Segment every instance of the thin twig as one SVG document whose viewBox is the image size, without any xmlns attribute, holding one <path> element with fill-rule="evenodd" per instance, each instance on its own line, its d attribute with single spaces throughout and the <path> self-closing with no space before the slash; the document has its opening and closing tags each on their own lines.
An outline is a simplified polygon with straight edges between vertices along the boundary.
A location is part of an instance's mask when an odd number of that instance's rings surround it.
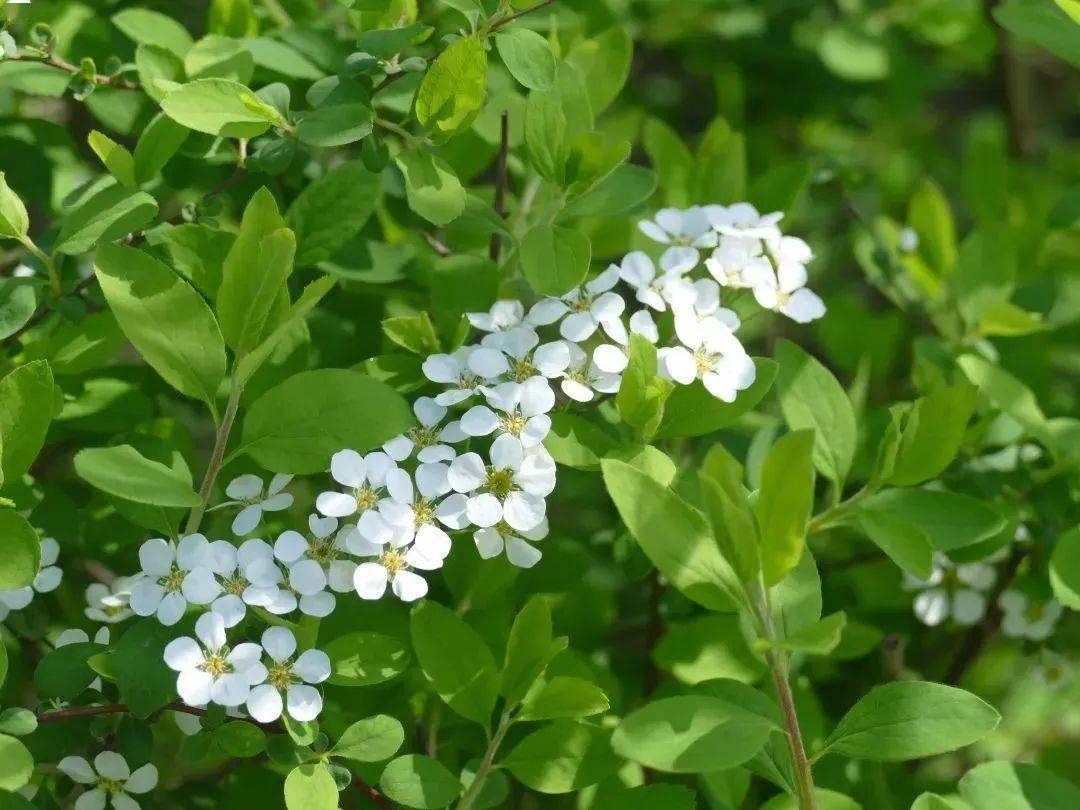
<svg viewBox="0 0 1080 810">
<path fill-rule="evenodd" d="M 500 129 L 500 146 L 497 158 L 495 176 L 495 189 L 493 207 L 495 213 L 501 220 L 506 218 L 505 201 L 508 179 L 509 125 L 509 112 L 505 110 L 501 114 Z M 489 250 L 489 256 L 492 261 L 498 261 L 501 247 L 501 234 L 497 231 L 491 235 Z"/>
<path fill-rule="evenodd" d="M 81 68 L 54 55 L 40 56 L 24 55 L 5 56 L 5 61 L 18 61 L 38 63 L 73 74 L 81 74 Z M 120 76 L 108 76 L 96 75 L 92 78 L 97 85 L 128 90 L 141 90 L 142 86 L 138 83 L 125 79 Z"/>
<path fill-rule="evenodd" d="M 542 1 L 494 22 L 489 29 L 489 33 L 493 32 L 506 25 L 522 17 L 554 3 L 556 0 L 540 0 Z"/>
<path fill-rule="evenodd" d="M 444 243 L 429 231 L 425 229 L 421 229 L 421 235 L 429 245 L 439 256 L 444 257 L 452 255 L 452 250 Z"/>
<path fill-rule="evenodd" d="M 212 454 L 200 490 L 200 505 L 192 509 L 185 527 L 185 534 L 194 534 L 198 529 L 213 491 L 214 484 L 221 467 L 230 434 L 238 409 L 243 387 L 238 381 L 238 377 L 234 375 L 233 381 L 224 415 L 218 429 Z"/>
</svg>

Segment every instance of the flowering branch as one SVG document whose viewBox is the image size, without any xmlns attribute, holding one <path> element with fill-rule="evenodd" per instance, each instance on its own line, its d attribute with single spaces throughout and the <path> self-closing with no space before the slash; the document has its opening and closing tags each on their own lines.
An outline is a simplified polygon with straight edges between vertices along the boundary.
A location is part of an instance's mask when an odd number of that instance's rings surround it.
<svg viewBox="0 0 1080 810">
<path fill-rule="evenodd" d="M 79 67 L 52 54 L 41 56 L 23 55 L 11 55 L 4 57 L 4 61 L 18 61 L 39 63 L 74 75 L 82 73 Z M 125 79 L 120 76 L 104 76 L 94 74 L 93 79 L 94 83 L 101 86 L 127 90 L 141 90 L 142 86 L 138 83 Z"/>
</svg>

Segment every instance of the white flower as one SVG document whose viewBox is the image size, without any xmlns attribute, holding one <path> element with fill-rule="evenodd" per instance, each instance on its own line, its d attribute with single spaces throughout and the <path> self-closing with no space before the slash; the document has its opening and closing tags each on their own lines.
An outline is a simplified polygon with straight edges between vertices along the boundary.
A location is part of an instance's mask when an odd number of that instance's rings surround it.
<svg viewBox="0 0 1080 810">
<path fill-rule="evenodd" d="M 18 49 L 17 44 L 9 32 L 5 31 L 0 31 L 0 61 L 6 56 L 16 56 Z"/>
<path fill-rule="evenodd" d="M 328 584 L 326 572 L 320 563 L 306 556 L 308 541 L 297 532 L 289 530 L 280 534 L 271 550 L 267 544 L 251 548 L 252 560 L 244 567 L 244 577 L 252 584 L 243 594 L 244 602 L 264 608 L 275 615 L 283 615 L 299 608 L 303 614 L 324 618 L 334 610 L 336 598 L 325 590 Z"/>
<path fill-rule="evenodd" d="M 617 393 L 621 383 L 621 373 L 612 371 L 605 371 L 602 365 L 609 369 L 620 367 L 620 360 L 610 351 L 600 351 L 604 346 L 599 347 L 591 359 L 581 347 L 571 342 L 569 346 L 571 362 L 560 383 L 561 390 L 570 398 L 579 402 L 587 402 L 593 400 L 594 392 L 603 393 Z M 621 368 L 625 368 L 626 362 L 625 355 L 621 355 Z M 599 354 L 600 364 L 596 363 Z"/>
<path fill-rule="evenodd" d="M 413 566 L 426 570 L 434 570 L 442 566 L 441 559 L 437 564 L 429 565 L 432 561 L 428 560 L 418 553 L 414 546 L 403 553 L 400 549 L 379 547 L 381 551 L 375 561 L 364 562 L 358 565 L 354 573 L 354 587 L 358 595 L 365 600 L 376 600 L 384 596 L 388 582 L 394 594 L 403 601 L 411 602 L 421 598 L 428 593 L 428 583 L 419 575 L 408 569 Z"/>
<path fill-rule="evenodd" d="M 724 336 L 735 332 L 740 326 L 739 318 L 734 311 L 720 306 L 720 287 L 713 279 L 699 279 L 689 286 L 691 295 L 682 300 L 679 305 L 674 307 L 674 324 L 677 337 L 688 349 L 695 350 L 707 342 L 715 340 L 722 341 Z"/>
<path fill-rule="evenodd" d="M 385 484 L 386 474 L 396 466 L 390 456 L 380 451 L 369 453 L 366 457 L 355 451 L 347 449 L 335 453 L 331 459 L 330 472 L 335 481 L 349 489 L 345 492 L 327 491 L 318 494 L 315 508 L 324 516 L 336 518 L 346 517 L 375 507 Z"/>
<path fill-rule="evenodd" d="M 285 510 L 293 504 L 293 496 L 282 489 L 293 479 L 291 475 L 275 474 L 264 492 L 262 479 L 252 474 L 246 474 L 233 479 L 226 488 L 226 495 L 233 500 L 221 506 L 241 504 L 243 507 L 233 520 L 231 531 L 238 536 L 243 536 L 254 530 L 260 523 L 263 512 L 273 512 Z"/>
<path fill-rule="evenodd" d="M 533 329 L 527 326 L 517 326 L 505 331 L 485 336 L 480 347 L 474 350 L 469 359 L 470 366 L 474 372 L 485 374 L 489 380 L 504 375 L 512 382 L 523 383 L 533 376 L 540 376 L 550 378 L 559 376 L 569 363 L 569 354 L 564 342 L 558 340 L 539 345 L 539 337 Z"/>
<path fill-rule="evenodd" d="M 295 635 L 286 628 L 270 627 L 263 634 L 261 641 L 263 649 L 271 660 L 271 666 L 263 668 L 264 676 L 247 696 L 246 705 L 251 717 L 261 723 L 269 723 L 279 719 L 284 707 L 293 719 L 302 722 L 314 720 L 321 711 L 323 703 L 321 693 L 312 685 L 325 681 L 331 674 L 331 663 L 326 653 L 316 649 L 306 650 L 293 660 L 297 645 Z"/>
<path fill-rule="evenodd" d="M 567 340 L 578 342 L 586 341 L 599 327 L 618 343 L 625 343 L 627 339 L 625 327 L 620 318 L 625 308 L 625 302 L 621 296 L 611 291 L 619 279 L 619 268 L 611 266 L 595 278 L 559 298 L 547 298 L 534 305 L 529 313 L 529 322 L 539 326 L 550 325 L 562 319 L 559 327 L 561 336 Z"/>
<path fill-rule="evenodd" d="M 92 583 L 86 589 L 85 594 L 88 605 L 84 610 L 85 615 L 92 620 L 109 624 L 122 622 L 134 614 L 129 605 L 133 580 L 126 577 L 116 578 L 110 585 L 99 583 Z"/>
<path fill-rule="evenodd" d="M 725 329 L 707 329 L 696 335 L 693 330 L 687 331 L 684 338 L 689 347 L 680 346 L 658 349 L 658 357 L 661 373 L 680 384 L 690 384 L 696 379 L 701 379 L 706 389 L 715 397 L 725 402 L 733 402 L 739 391 L 748 388 L 754 381 L 756 374 L 754 363 L 733 333 Z M 694 346 L 696 336 L 701 340 Z"/>
<path fill-rule="evenodd" d="M 266 669 L 261 662 L 261 650 L 258 644 L 242 643 L 231 649 L 227 645 L 226 629 L 223 618 L 217 613 L 209 612 L 201 615 L 195 623 L 195 632 L 198 640 L 185 636 L 173 640 L 164 649 L 164 660 L 167 666 L 178 673 L 177 692 L 185 704 L 192 706 L 204 706 L 211 702 L 230 707 L 241 705 L 247 698 L 251 687 L 265 680 Z"/>
<path fill-rule="evenodd" d="M 717 247 L 705 262 L 706 269 L 720 285 L 738 289 L 750 286 L 745 277 L 748 267 L 753 272 L 762 266 L 768 267 L 768 259 L 762 254 L 762 244 L 760 239 L 751 237 L 742 237 L 722 236 Z"/>
<path fill-rule="evenodd" d="M 694 266 L 687 267 L 687 260 L 673 251 L 688 251 L 693 254 L 693 264 L 697 262 L 697 251 L 691 248 L 670 248 L 661 260 L 661 264 L 665 272 L 658 276 L 652 260 L 642 251 L 632 251 L 625 256 L 618 267 L 619 277 L 635 290 L 636 299 L 650 308 L 660 311 L 665 311 L 673 296 L 677 296 L 685 281 L 683 275 Z M 669 266 L 664 266 L 667 258 Z"/>
<path fill-rule="evenodd" d="M 663 244 L 671 244 L 702 248 L 715 247 L 717 236 L 712 230 L 705 208 L 694 206 L 684 210 L 668 208 L 659 210 L 652 221 L 644 220 L 638 223 L 639 229 L 648 237 Z"/>
<path fill-rule="evenodd" d="M 358 521 L 355 532 L 347 535 L 345 542 L 351 552 L 360 556 L 372 556 L 381 553 L 381 547 L 387 544 L 399 548 L 412 544 L 417 561 L 409 563 L 417 567 L 437 568 L 449 552 L 451 543 L 449 536 L 435 523 L 436 519 L 451 529 L 462 529 L 469 524 L 465 516 L 465 498 L 461 494 L 444 498 L 451 490 L 448 478 L 448 465 L 441 463 L 420 464 L 412 477 L 405 470 L 397 469 L 388 476 L 387 489 L 390 497 L 381 500 L 377 512 L 368 512 Z"/>
<path fill-rule="evenodd" d="M 741 201 L 730 206 L 710 205 L 705 207 L 704 212 L 711 227 L 721 234 L 736 237 L 743 236 L 764 239 L 778 238 L 780 234 L 777 224 L 783 217 L 782 211 L 761 215 L 753 205 Z"/>
<path fill-rule="evenodd" d="M 459 349 L 452 354 L 434 354 L 427 357 L 422 366 L 423 373 L 430 381 L 451 386 L 435 397 L 435 402 L 441 406 L 451 406 L 466 401 L 480 392 L 481 388 L 488 380 L 471 368 L 469 364 L 469 357 L 478 347 L 468 346 Z M 502 334 L 496 331 L 494 335 Z"/>
<path fill-rule="evenodd" d="M 447 413 L 447 408 L 429 397 L 420 397 L 413 403 L 413 411 L 421 425 L 384 443 L 383 449 L 395 462 L 402 462 L 410 456 L 414 448 L 418 449 L 417 460 L 423 463 L 451 460 L 457 453 L 449 444 L 464 441 L 467 437 L 461 430 L 458 422 L 450 422 L 440 428 L 439 424 Z"/>
<path fill-rule="evenodd" d="M 488 332 L 498 332 L 514 326 L 521 322 L 524 316 L 524 306 L 519 300 L 501 300 L 495 302 L 487 313 L 467 313 L 466 317 L 475 328 Z"/>
<path fill-rule="evenodd" d="M 541 552 L 526 540 L 535 542 L 544 539 L 548 533 L 548 524 L 546 519 L 532 529 L 524 532 L 516 530 L 504 523 L 499 523 L 492 527 L 481 528 L 474 533 L 474 541 L 481 557 L 486 560 L 497 556 L 505 551 L 507 559 L 513 566 L 524 568 L 532 568 L 541 558 Z"/>
<path fill-rule="evenodd" d="M 109 802 L 115 810 L 137 810 L 140 806 L 129 794 L 144 794 L 154 789 L 158 782 L 158 772 L 154 764 L 145 764 L 132 772 L 125 758 L 120 754 L 113 751 L 103 751 L 95 757 L 93 767 L 85 758 L 78 756 L 65 757 L 57 765 L 58 769 L 74 781 L 89 787 L 75 802 L 75 810 L 103 810 Z"/>
<path fill-rule="evenodd" d="M 544 520 L 546 509 L 545 499 L 554 489 L 556 477 L 554 461 L 541 444 L 526 451 L 515 437 L 503 434 L 495 439 L 489 451 L 490 465 L 485 465 L 479 454 L 472 452 L 459 456 L 449 467 L 448 480 L 455 491 L 469 495 L 466 504 L 466 517 L 475 525 L 486 529 L 503 521 L 516 531 L 527 531 L 535 528 Z"/>
<path fill-rule="evenodd" d="M 139 557 L 142 570 L 131 589 L 130 608 L 139 616 L 155 615 L 163 625 L 170 626 L 180 621 L 186 611 L 188 604 L 209 605 L 222 591 L 214 575 L 209 541 L 200 533 L 183 537 L 177 546 L 160 538 L 148 540 L 140 547 Z"/>
<path fill-rule="evenodd" d="M 59 545 L 55 539 L 47 537 L 40 542 L 40 568 L 31 585 L 17 589 L 0 591 L 0 621 L 5 620 L 10 611 L 23 609 L 29 605 L 35 593 L 47 593 L 57 589 L 62 579 L 62 570 L 55 565 L 59 554 Z"/>
<path fill-rule="evenodd" d="M 1041 641 L 1050 636 L 1062 611 L 1061 604 L 1053 600 L 1046 602 L 1034 602 L 1025 594 L 1016 590 L 1007 590 L 998 598 L 998 603 L 1004 614 L 1002 622 L 1002 630 L 1006 636 Z"/>
<path fill-rule="evenodd" d="M 340 529 L 336 518 L 321 518 L 316 515 L 309 515 L 308 522 L 310 538 L 303 538 L 306 546 L 302 557 L 316 562 L 323 568 L 329 588 L 334 591 L 342 593 L 352 590 L 352 579 L 356 564 L 346 556 L 347 547 L 345 541 L 349 534 L 354 531 L 354 526 L 347 526 Z M 300 536 L 295 532 L 286 532 L 292 541 L 294 536 Z"/>
<path fill-rule="evenodd" d="M 962 625 L 973 625 L 980 621 L 985 614 L 987 602 L 984 592 L 992 587 L 996 579 L 996 572 L 992 564 L 984 561 L 956 565 L 943 554 L 935 554 L 931 576 L 924 581 L 905 573 L 903 586 L 905 590 L 919 590 L 913 602 L 914 613 L 923 624 L 932 627 L 937 626 L 950 618 Z"/>
<path fill-rule="evenodd" d="M 913 228 L 905 227 L 898 232 L 898 247 L 901 252 L 912 253 L 918 249 L 919 243 L 919 238 L 917 233 Z"/>
<path fill-rule="evenodd" d="M 487 405 L 478 405 L 471 408 L 462 416 L 460 424 L 463 432 L 469 436 L 477 437 L 489 435 L 497 431 L 517 437 L 525 447 L 535 446 L 545 438 L 550 430 L 551 422 L 548 412 L 555 406 L 555 396 L 547 380 L 541 376 L 532 376 L 522 383 L 506 382 L 485 390 Z M 573 344 L 568 344 L 569 353 L 573 356 Z"/>
<path fill-rule="evenodd" d="M 780 312 L 798 323 L 808 323 L 823 316 L 826 310 L 821 298 L 804 286 L 808 280 L 804 264 L 812 258 L 810 250 L 803 240 L 792 237 L 783 237 L 768 245 L 776 265 L 775 272 L 769 264 L 757 264 L 744 270 L 744 279 L 751 287 L 758 304 L 764 308 Z"/>
</svg>

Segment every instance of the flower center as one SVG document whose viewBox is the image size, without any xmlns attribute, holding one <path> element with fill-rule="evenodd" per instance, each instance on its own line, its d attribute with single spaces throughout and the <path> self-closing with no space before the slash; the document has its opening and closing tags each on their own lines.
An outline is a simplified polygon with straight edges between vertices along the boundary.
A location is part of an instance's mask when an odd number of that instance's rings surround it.
<svg viewBox="0 0 1080 810">
<path fill-rule="evenodd" d="M 516 382 L 523 383 L 533 375 L 534 367 L 530 358 L 526 358 L 516 361 L 511 371 L 511 375 Z"/>
<path fill-rule="evenodd" d="M 429 502 L 419 498 L 413 505 L 414 521 L 414 529 L 418 530 L 424 525 L 432 523 L 434 518 L 434 508 Z"/>
<path fill-rule="evenodd" d="M 105 614 L 110 617 L 114 617 L 122 615 L 125 609 L 125 605 L 122 603 L 113 603 L 111 602 L 106 604 L 102 603 L 102 609 Z"/>
<path fill-rule="evenodd" d="M 412 429 L 408 434 L 417 448 L 422 449 L 435 444 L 438 440 L 438 433 L 434 428 L 426 427 L 420 427 Z"/>
<path fill-rule="evenodd" d="M 309 544 L 308 552 L 308 557 L 324 565 L 328 564 L 338 558 L 338 552 L 334 542 L 334 537 L 329 537 L 313 539 Z"/>
<path fill-rule="evenodd" d="M 714 357 L 702 349 L 699 349 L 695 352 L 694 357 L 697 373 L 701 375 L 715 371 L 716 366 L 716 361 Z"/>
<path fill-rule="evenodd" d="M 527 418 L 518 411 L 502 416 L 501 424 L 504 431 L 514 436 L 520 436 L 526 425 Z"/>
<path fill-rule="evenodd" d="M 592 302 L 591 296 L 583 293 L 576 299 L 568 304 L 572 312 L 582 312 L 587 311 L 591 308 Z"/>
<path fill-rule="evenodd" d="M 163 577 L 159 578 L 158 582 L 165 588 L 166 592 L 175 592 L 181 589 L 186 573 L 186 572 L 174 567 L 170 573 Z"/>
<path fill-rule="evenodd" d="M 478 385 L 480 381 L 479 377 L 465 371 L 459 378 L 458 385 L 460 389 L 467 390 L 472 390 Z"/>
<path fill-rule="evenodd" d="M 250 583 L 241 575 L 236 574 L 223 582 L 222 587 L 225 593 L 232 595 L 241 596 Z"/>
<path fill-rule="evenodd" d="M 381 555 L 378 562 L 381 565 L 392 575 L 407 565 L 405 557 L 396 551 L 392 550 L 388 550 Z"/>
<path fill-rule="evenodd" d="M 355 500 L 358 511 L 362 512 L 374 508 L 378 499 L 376 493 L 369 487 L 365 486 L 355 490 Z"/>
<path fill-rule="evenodd" d="M 277 665 L 269 669 L 267 677 L 267 682 L 279 690 L 285 690 L 293 683 L 295 679 L 293 675 L 291 663 L 286 662 Z"/>
<path fill-rule="evenodd" d="M 790 302 L 791 294 L 779 291 L 777 293 L 777 307 L 782 307 L 786 306 Z"/>
<path fill-rule="evenodd" d="M 491 469 L 487 474 L 485 485 L 488 490 L 499 499 L 503 500 L 515 489 L 514 484 L 512 471 L 507 469 Z"/>
<path fill-rule="evenodd" d="M 1041 620 L 1045 615 L 1045 607 L 1041 604 L 1030 604 L 1025 611 L 1025 616 L 1028 621 L 1035 622 Z"/>
<path fill-rule="evenodd" d="M 120 793 L 124 792 L 125 782 L 104 777 L 99 777 L 97 788 L 108 793 Z"/>
<path fill-rule="evenodd" d="M 224 650 L 207 654 L 201 667 L 201 669 L 209 674 L 215 679 L 225 674 L 232 672 L 233 668 L 227 659 Z"/>
</svg>

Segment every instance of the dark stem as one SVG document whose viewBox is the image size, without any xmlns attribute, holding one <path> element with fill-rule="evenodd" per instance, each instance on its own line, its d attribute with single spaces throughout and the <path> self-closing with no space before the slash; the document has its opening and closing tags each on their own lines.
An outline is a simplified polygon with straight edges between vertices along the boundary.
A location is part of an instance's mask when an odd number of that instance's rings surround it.
<svg viewBox="0 0 1080 810">
<path fill-rule="evenodd" d="M 28 55 L 5 56 L 5 61 L 14 61 L 35 62 L 76 75 L 81 72 L 79 67 L 64 60 L 54 55 L 43 56 L 39 57 Z M 109 76 L 94 75 L 94 81 L 97 85 L 129 90 L 142 90 L 141 85 L 118 76 L 107 77 Z"/>
<path fill-rule="evenodd" d="M 243 387 L 237 383 L 234 375 L 226 409 L 217 433 L 211 458 L 200 489 L 201 505 L 193 509 L 185 527 L 185 534 L 190 535 L 197 531 L 210 499 L 216 479 L 221 467 L 232 426 L 235 420 Z"/>
<path fill-rule="evenodd" d="M 542 1 L 494 22 L 489 29 L 489 33 L 493 32 L 517 19 L 554 3 L 556 0 L 540 0 Z"/>
<path fill-rule="evenodd" d="M 487 776 L 490 771 L 499 748 L 511 725 L 510 711 L 504 713 L 473 779 L 458 805 L 456 810 L 469 810 L 479 793 Z"/>
<path fill-rule="evenodd" d="M 988 605 L 986 613 L 981 622 L 969 628 L 962 641 L 958 652 L 951 664 L 944 680 L 947 684 L 958 685 L 979 656 L 988 642 L 997 634 L 1004 614 L 998 604 L 1000 597 L 1016 577 L 1020 565 L 1030 552 L 1026 549 L 1015 547 L 1003 568 L 998 583 L 988 596 Z"/>
<path fill-rule="evenodd" d="M 505 110 L 501 114 L 500 129 L 500 146 L 497 158 L 495 177 L 495 192 L 493 206 L 496 215 L 501 219 L 506 218 L 505 201 L 508 179 L 509 125 L 509 112 Z M 492 261 L 498 261 L 501 247 L 501 234 L 496 232 L 491 235 L 489 250 L 489 256 Z"/>
</svg>

